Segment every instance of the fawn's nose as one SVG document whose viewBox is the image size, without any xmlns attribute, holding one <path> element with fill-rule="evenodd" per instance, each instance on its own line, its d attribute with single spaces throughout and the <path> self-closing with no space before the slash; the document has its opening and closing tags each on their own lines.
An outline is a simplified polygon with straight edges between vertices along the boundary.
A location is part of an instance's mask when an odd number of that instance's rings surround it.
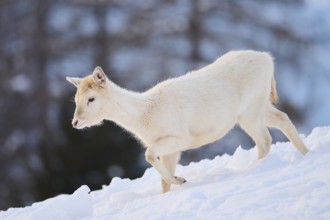
<svg viewBox="0 0 330 220">
<path fill-rule="evenodd" d="M 77 126 L 78 122 L 78 120 L 73 120 L 72 122 L 72 126 L 75 128 Z"/>
</svg>

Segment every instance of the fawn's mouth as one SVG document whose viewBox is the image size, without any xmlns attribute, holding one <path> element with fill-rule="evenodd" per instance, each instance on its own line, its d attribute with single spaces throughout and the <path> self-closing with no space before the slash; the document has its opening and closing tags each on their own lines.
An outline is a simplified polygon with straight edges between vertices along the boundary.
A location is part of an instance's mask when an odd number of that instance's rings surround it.
<svg viewBox="0 0 330 220">
<path fill-rule="evenodd" d="M 83 129 L 83 128 L 87 127 L 83 121 L 76 119 L 77 120 L 73 120 L 72 123 L 73 128 L 79 129 Z"/>
</svg>

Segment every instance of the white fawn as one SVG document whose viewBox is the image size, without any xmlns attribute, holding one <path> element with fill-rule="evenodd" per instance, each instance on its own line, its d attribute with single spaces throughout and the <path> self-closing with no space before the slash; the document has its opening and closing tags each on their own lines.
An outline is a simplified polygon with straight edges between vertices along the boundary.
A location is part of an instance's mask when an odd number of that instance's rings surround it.
<svg viewBox="0 0 330 220">
<path fill-rule="evenodd" d="M 186 179 L 174 175 L 176 166 L 180 156 L 180 152 L 190 149 L 197 148 L 220 139 L 232 128 L 237 124 L 253 139 L 257 146 L 259 159 L 265 157 L 270 149 L 272 139 L 267 127 L 272 127 L 281 130 L 294 145 L 301 154 L 306 154 L 308 150 L 300 138 L 296 129 L 286 114 L 272 106 L 278 100 L 274 76 L 274 65 L 271 57 L 268 53 L 253 51 L 233 51 L 224 55 L 209 65 L 199 70 L 190 72 L 185 75 L 163 81 L 150 89 L 142 93 L 129 91 L 120 87 L 108 79 L 100 67 L 96 67 L 92 74 L 83 78 L 67 77 L 67 80 L 77 87 L 75 98 L 76 107 L 72 124 L 74 128 L 80 129 L 100 124 L 104 119 L 113 121 L 135 135 L 146 147 L 145 159 L 160 173 L 162 180 L 162 192 L 170 191 L 171 184 L 183 184 Z"/>
</svg>

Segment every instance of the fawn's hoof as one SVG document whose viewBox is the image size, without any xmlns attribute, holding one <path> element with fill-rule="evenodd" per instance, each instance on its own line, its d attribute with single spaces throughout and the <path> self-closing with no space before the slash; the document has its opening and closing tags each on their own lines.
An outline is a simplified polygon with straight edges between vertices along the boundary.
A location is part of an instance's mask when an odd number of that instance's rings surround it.
<svg viewBox="0 0 330 220">
<path fill-rule="evenodd" d="M 306 155 L 309 151 L 305 146 L 304 148 L 300 150 L 300 152 L 302 155 Z"/>
<path fill-rule="evenodd" d="M 176 176 L 174 176 L 174 180 L 173 184 L 177 184 L 180 185 L 186 182 L 187 182 L 184 178 Z"/>
</svg>

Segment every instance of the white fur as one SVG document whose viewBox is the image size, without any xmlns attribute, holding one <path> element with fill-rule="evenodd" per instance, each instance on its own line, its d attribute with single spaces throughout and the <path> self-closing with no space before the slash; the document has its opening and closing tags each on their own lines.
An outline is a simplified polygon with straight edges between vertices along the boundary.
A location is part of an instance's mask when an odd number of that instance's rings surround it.
<svg viewBox="0 0 330 220">
<path fill-rule="evenodd" d="M 252 51 L 233 51 L 224 55 L 209 65 L 199 70 L 190 72 L 180 77 L 167 80 L 160 83 L 143 93 L 134 92 L 123 89 L 107 79 L 101 68 L 97 67 L 92 74 L 83 79 L 66 78 L 77 87 L 76 102 L 76 109 L 73 121 L 73 126 L 80 129 L 98 124 L 104 119 L 112 120 L 135 135 L 147 147 L 146 154 L 146 160 L 154 166 L 162 177 L 162 188 L 164 193 L 169 190 L 171 184 L 181 184 L 186 181 L 181 177 L 174 176 L 175 168 L 180 152 L 189 149 L 196 148 L 221 138 L 236 124 L 240 125 L 255 142 L 258 149 L 258 157 L 262 158 L 267 155 L 271 144 L 271 137 L 267 127 L 274 127 L 280 129 L 293 143 L 302 154 L 306 154 L 308 150 L 300 139 L 294 126 L 286 114 L 275 108 L 272 104 L 277 98 L 272 57 L 267 53 Z M 88 103 L 89 98 L 94 98 L 94 102 Z M 92 84 L 91 89 L 86 84 Z"/>
</svg>

